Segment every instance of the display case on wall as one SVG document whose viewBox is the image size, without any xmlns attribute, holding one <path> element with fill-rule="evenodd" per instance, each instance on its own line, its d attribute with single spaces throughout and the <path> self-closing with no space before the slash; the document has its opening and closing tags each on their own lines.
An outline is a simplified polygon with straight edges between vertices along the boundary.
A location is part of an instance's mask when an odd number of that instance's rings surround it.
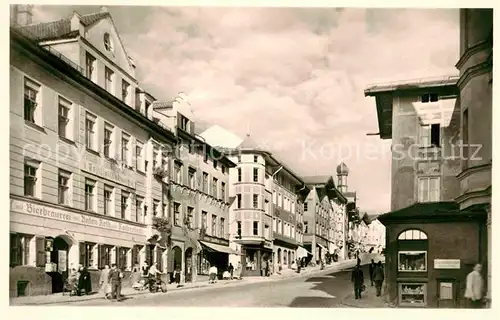
<svg viewBox="0 0 500 320">
<path fill-rule="evenodd" d="M 427 251 L 398 251 L 398 271 L 403 272 L 427 272 Z"/>
<path fill-rule="evenodd" d="M 426 284 L 420 283 L 399 283 L 399 306 L 412 306 L 419 307 L 426 306 L 427 302 L 427 288 Z"/>
</svg>

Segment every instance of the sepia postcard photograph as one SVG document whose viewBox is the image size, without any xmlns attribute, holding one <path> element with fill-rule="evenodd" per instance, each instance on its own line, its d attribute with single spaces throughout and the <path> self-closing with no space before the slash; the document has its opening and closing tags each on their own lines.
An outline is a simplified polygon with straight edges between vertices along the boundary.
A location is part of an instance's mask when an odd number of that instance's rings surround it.
<svg viewBox="0 0 500 320">
<path fill-rule="evenodd" d="M 9 270 L 5 280 L 10 306 L 323 308 L 410 309 L 492 309 L 492 277 L 493 31 L 494 8 L 474 6 L 433 8 L 351 7 L 332 3 L 319 6 L 276 4 L 150 4 L 116 2 L 90 5 L 9 4 L 9 28 L 8 111 L 8 178 Z M 219 313 L 207 317 L 236 317 Z"/>
</svg>

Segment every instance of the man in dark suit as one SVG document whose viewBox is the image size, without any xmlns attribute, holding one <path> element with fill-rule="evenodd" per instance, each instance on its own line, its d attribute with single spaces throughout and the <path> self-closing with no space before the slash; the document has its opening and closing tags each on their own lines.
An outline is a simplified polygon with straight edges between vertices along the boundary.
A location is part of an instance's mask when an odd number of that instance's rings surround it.
<svg viewBox="0 0 500 320">
<path fill-rule="evenodd" d="M 116 264 L 112 264 L 112 267 L 109 273 L 108 278 L 109 282 L 111 285 L 111 300 L 114 300 L 119 301 L 121 297 L 121 279 L 123 278 L 123 274 L 119 268 L 117 268 Z"/>
<path fill-rule="evenodd" d="M 361 299 L 362 286 L 364 285 L 364 279 L 363 272 L 360 265 L 361 264 L 357 264 L 352 273 L 352 275 L 351 280 L 354 286 L 355 295 L 355 299 Z"/>
</svg>

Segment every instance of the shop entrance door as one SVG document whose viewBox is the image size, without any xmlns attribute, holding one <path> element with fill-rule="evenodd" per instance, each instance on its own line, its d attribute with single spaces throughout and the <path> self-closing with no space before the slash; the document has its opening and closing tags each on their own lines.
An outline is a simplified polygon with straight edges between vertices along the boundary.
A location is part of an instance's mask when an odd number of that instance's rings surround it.
<svg viewBox="0 0 500 320">
<path fill-rule="evenodd" d="M 185 253 L 185 281 L 187 282 L 191 282 L 192 280 L 193 269 L 192 260 L 193 250 L 192 248 L 188 248 Z"/>
<path fill-rule="evenodd" d="M 53 242 L 53 247 L 52 251 L 50 255 L 50 262 L 57 264 L 57 272 L 50 273 L 52 280 L 52 293 L 56 293 L 63 292 L 64 286 L 64 282 L 68 275 L 68 263 L 67 258 L 69 246 L 67 242 L 61 237 L 56 237 Z"/>
<path fill-rule="evenodd" d="M 456 292 L 455 287 L 456 289 L 456 282 L 453 280 L 447 279 L 449 280 L 437 280 L 437 290 L 438 298 L 437 300 L 438 308 L 456 308 L 456 303 L 457 299 L 455 292 Z"/>
</svg>

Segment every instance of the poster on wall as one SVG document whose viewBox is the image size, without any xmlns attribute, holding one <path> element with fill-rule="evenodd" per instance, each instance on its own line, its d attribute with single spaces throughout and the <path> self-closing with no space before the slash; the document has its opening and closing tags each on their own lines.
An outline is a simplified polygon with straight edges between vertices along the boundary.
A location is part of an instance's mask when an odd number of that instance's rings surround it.
<svg viewBox="0 0 500 320">
<path fill-rule="evenodd" d="M 67 270 L 67 252 L 63 250 L 59 250 L 58 253 L 58 268 L 59 272 L 66 272 Z"/>
</svg>

